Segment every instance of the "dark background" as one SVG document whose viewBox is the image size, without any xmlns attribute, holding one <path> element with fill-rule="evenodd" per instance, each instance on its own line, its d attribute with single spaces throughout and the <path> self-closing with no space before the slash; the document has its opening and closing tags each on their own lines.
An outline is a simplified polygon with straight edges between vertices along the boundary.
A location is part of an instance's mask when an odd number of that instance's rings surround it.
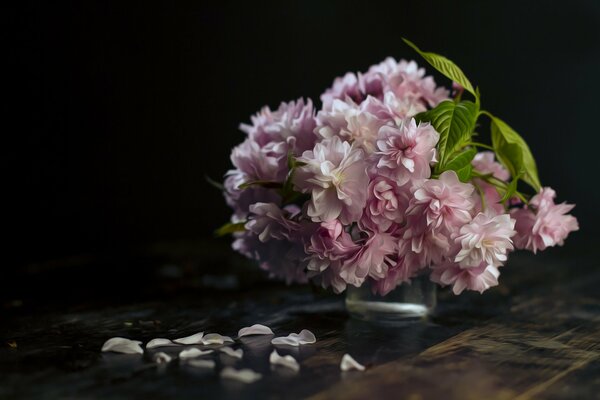
<svg viewBox="0 0 600 400">
<path fill-rule="evenodd" d="M 205 182 L 205 174 L 219 180 L 230 166 L 229 150 L 244 138 L 236 127 L 265 104 L 275 108 L 281 102 L 304 96 L 316 100 L 335 78 L 348 71 L 362 71 L 387 57 L 420 59 L 399 39 L 406 36 L 423 48 L 444 54 L 461 66 L 473 83 L 481 87 L 483 107 L 502 117 L 526 138 L 538 162 L 542 183 L 557 189 L 559 200 L 573 202 L 581 228 L 567 243 L 594 243 L 598 221 L 598 95 L 600 91 L 600 1 L 541 2 L 507 1 L 498 2 L 466 1 L 421 2 L 415 0 L 382 2 L 324 1 L 261 4 L 218 2 L 121 2 L 23 3 L 2 13 L 8 30 L 3 60 L 8 66 L 3 93 L 7 102 L 4 135 L 5 180 L 3 197 L 8 200 L 5 249 L 5 286 L 32 289 L 24 280 L 32 266 L 94 254 L 121 255 L 160 242 L 211 239 L 213 230 L 228 219 L 229 213 L 220 193 Z M 71 273 L 63 279 L 78 280 Z M 127 271 L 127 262 L 118 267 Z M 449 84 L 438 76 L 438 83 Z"/>
</svg>

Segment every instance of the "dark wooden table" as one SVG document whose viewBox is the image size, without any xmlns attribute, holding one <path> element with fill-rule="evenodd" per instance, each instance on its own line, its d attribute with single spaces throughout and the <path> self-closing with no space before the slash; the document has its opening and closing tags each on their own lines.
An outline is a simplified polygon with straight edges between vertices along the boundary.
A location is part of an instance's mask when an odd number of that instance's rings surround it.
<svg viewBox="0 0 600 400">
<path fill-rule="evenodd" d="M 455 297 L 447 291 L 440 291 L 438 312 L 429 320 L 400 326 L 378 325 L 352 320 L 345 312 L 342 298 L 304 288 L 260 283 L 230 287 L 226 280 L 205 279 L 203 286 L 191 294 L 171 295 L 165 300 L 145 299 L 128 304 L 92 303 L 85 306 L 51 305 L 34 310 L 5 310 L 0 326 L 0 398 L 153 398 L 239 399 L 244 398 L 384 399 L 600 399 L 600 270 L 593 260 L 593 247 L 583 251 L 551 251 L 543 255 L 515 254 L 503 271 L 502 285 L 481 295 L 471 293 Z M 100 346 L 109 337 L 120 336 L 147 341 L 156 337 L 175 338 L 202 331 L 235 336 L 239 328 L 255 323 L 268 324 L 279 336 L 307 328 L 318 336 L 316 344 L 278 350 L 282 354 L 291 354 L 299 360 L 302 369 L 298 372 L 269 366 L 270 336 L 248 337 L 234 345 L 244 349 L 244 359 L 238 360 L 216 354 L 216 370 L 201 370 L 174 361 L 166 365 L 154 364 L 149 350 L 143 356 L 100 353 Z M 251 385 L 220 379 L 218 372 L 226 365 L 251 368 L 263 374 L 263 378 Z M 339 363 L 345 352 L 369 367 L 365 372 L 340 372 Z M 177 349 L 164 348 L 160 349 L 176 355 Z M 110 298 L 111 287 L 106 287 L 106 298 Z"/>
</svg>

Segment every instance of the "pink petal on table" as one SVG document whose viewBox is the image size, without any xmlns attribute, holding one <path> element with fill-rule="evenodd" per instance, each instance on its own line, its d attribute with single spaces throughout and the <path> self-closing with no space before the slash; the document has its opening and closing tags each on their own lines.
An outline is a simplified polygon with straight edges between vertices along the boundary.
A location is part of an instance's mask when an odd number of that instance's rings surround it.
<svg viewBox="0 0 600 400">
<path fill-rule="evenodd" d="M 113 352 L 127 354 L 143 354 L 143 350 L 141 346 L 142 341 L 137 341 L 119 337 L 114 337 L 106 341 L 102 347 L 101 352 Z"/>
<path fill-rule="evenodd" d="M 171 346 L 177 346 L 178 344 L 172 342 L 171 340 L 163 338 L 157 338 L 152 340 L 146 344 L 146 348 L 149 349 L 160 347 Z"/>
<path fill-rule="evenodd" d="M 235 350 L 230 347 L 223 347 L 219 349 L 219 350 L 227 355 L 235 358 L 242 359 L 243 355 L 243 351 L 244 350 L 240 349 Z"/>
<path fill-rule="evenodd" d="M 356 370 L 363 371 L 365 370 L 365 366 L 361 365 L 348 354 L 345 354 L 342 359 L 340 366 L 340 369 L 343 371 Z"/>
<path fill-rule="evenodd" d="M 268 327 L 264 325 L 258 324 L 254 324 L 254 325 L 240 329 L 238 333 L 238 337 L 240 337 L 252 335 L 272 335 L 274 334 L 272 330 Z"/>
<path fill-rule="evenodd" d="M 227 336 L 223 336 L 219 334 L 215 333 L 205 335 L 202 339 L 202 344 L 206 345 L 213 344 L 223 344 L 226 342 L 233 342 L 235 341 L 231 338 Z"/>
<path fill-rule="evenodd" d="M 193 335 L 177 339 L 174 340 L 175 343 L 180 344 L 188 345 L 197 344 L 201 344 L 204 333 L 200 332 Z"/>
<path fill-rule="evenodd" d="M 316 342 L 316 336 L 310 331 L 305 329 L 298 333 L 292 333 L 285 337 L 279 337 L 272 339 L 271 343 L 274 345 L 283 345 L 296 346 L 307 344 L 311 344 Z"/>
<path fill-rule="evenodd" d="M 269 360 L 271 364 L 275 365 L 279 365 L 295 370 L 293 371 L 298 371 L 300 368 L 300 366 L 296 359 L 290 355 L 282 356 L 278 354 L 276 350 L 272 350 L 274 351 L 270 354 Z"/>
<path fill-rule="evenodd" d="M 179 354 L 179 358 L 182 359 L 190 358 L 194 358 L 209 354 L 213 352 L 213 350 L 201 350 L 197 348 L 189 348 L 191 349 L 186 349 L 180 352 Z"/>
</svg>

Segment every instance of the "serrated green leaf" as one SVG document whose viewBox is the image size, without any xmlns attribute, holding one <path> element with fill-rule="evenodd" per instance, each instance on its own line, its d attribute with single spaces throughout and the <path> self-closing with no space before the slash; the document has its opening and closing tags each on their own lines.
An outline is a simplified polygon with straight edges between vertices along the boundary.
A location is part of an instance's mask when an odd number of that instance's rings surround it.
<svg viewBox="0 0 600 400">
<path fill-rule="evenodd" d="M 441 136 L 437 145 L 439 161 L 439 170 L 444 170 L 448 157 L 470 140 L 474 129 L 479 110 L 475 103 L 468 101 L 464 101 L 457 103 L 451 100 L 447 100 L 442 102 L 432 109 L 416 116 L 421 121 L 428 121 Z"/>
<path fill-rule="evenodd" d="M 215 236 L 220 237 L 237 232 L 240 232 L 245 231 L 245 226 L 246 222 L 240 222 L 236 223 L 227 223 L 222 226 L 215 231 Z"/>
<path fill-rule="evenodd" d="M 541 185 L 536 164 L 532 154 L 525 140 L 505 122 L 498 118 L 489 114 L 492 118 L 491 129 L 492 144 L 499 160 L 509 171 L 512 177 L 518 176 L 522 172 L 522 180 L 530 185 L 537 191 L 541 190 Z"/>
<path fill-rule="evenodd" d="M 421 51 L 414 43 L 404 38 L 402 40 L 418 53 L 430 64 L 437 70 L 445 76 L 461 85 L 477 99 L 479 96 L 471 83 L 460 68 L 455 63 L 443 56 L 435 53 Z"/>
<path fill-rule="evenodd" d="M 259 186 L 267 188 L 280 188 L 282 187 L 282 183 L 270 181 L 264 181 L 258 180 L 256 181 L 252 181 L 241 184 L 238 187 L 238 189 L 242 190 L 247 188 L 251 186 Z"/>
</svg>

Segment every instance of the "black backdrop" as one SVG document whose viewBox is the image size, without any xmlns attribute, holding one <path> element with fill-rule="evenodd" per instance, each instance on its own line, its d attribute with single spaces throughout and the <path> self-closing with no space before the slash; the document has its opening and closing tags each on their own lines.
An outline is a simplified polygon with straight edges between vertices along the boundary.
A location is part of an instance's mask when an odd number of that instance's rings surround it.
<svg viewBox="0 0 600 400">
<path fill-rule="evenodd" d="M 572 240 L 582 240 L 595 234 L 598 217 L 598 105 L 600 61 L 600 1 L 539 2 L 513 1 L 452 1 L 433 2 L 395 0 L 388 2 L 314 1 L 262 4 L 215 2 L 89 2 L 21 4 L 3 13 L 8 31 L 3 60 L 9 67 L 3 92 L 8 104 L 4 133 L 5 182 L 7 254 L 14 266 L 88 252 L 118 251 L 157 241 L 206 237 L 229 216 L 220 194 L 204 182 L 205 174 L 218 179 L 229 167 L 229 150 L 244 137 L 236 126 L 265 104 L 276 107 L 280 101 L 306 96 L 317 100 L 320 93 L 338 76 L 349 70 L 363 70 L 388 56 L 418 58 L 399 38 L 406 36 L 424 48 L 444 54 L 459 64 L 474 83 L 481 87 L 484 107 L 504 118 L 526 137 L 537 159 L 543 183 L 557 188 L 559 199 L 575 202 L 582 229 Z"/>
</svg>

